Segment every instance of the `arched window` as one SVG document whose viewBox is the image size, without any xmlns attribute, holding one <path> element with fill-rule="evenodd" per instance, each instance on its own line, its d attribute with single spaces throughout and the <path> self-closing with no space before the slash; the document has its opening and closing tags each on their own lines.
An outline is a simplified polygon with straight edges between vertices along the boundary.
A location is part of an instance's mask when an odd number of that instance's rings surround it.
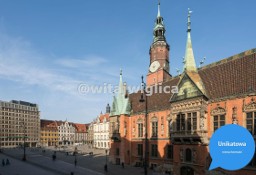
<svg viewBox="0 0 256 175">
<path fill-rule="evenodd" d="M 188 162 L 191 162 L 192 160 L 192 153 L 191 149 L 187 148 L 186 151 L 186 159 L 184 159 Z"/>
</svg>

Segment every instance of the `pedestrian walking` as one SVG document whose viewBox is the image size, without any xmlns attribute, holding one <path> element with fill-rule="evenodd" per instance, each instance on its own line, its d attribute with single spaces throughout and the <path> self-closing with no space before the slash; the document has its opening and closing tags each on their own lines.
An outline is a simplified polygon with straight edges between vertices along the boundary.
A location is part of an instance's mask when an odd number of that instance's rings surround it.
<svg viewBox="0 0 256 175">
<path fill-rule="evenodd" d="M 10 162 L 8 158 L 6 160 L 6 165 L 10 165 Z"/>
<path fill-rule="evenodd" d="M 75 162 L 75 167 L 77 164 L 77 160 L 75 158 L 74 164 Z"/>
<path fill-rule="evenodd" d="M 54 161 L 56 160 L 56 155 L 52 155 L 53 162 Z"/>
<path fill-rule="evenodd" d="M 123 169 L 124 169 L 124 162 L 121 163 L 123 164 L 121 164 Z"/>
<path fill-rule="evenodd" d="M 104 169 L 106 173 L 108 171 L 107 164 L 105 164 Z"/>
<path fill-rule="evenodd" d="M 5 161 L 6 160 L 2 159 L 2 166 L 5 166 Z"/>
</svg>

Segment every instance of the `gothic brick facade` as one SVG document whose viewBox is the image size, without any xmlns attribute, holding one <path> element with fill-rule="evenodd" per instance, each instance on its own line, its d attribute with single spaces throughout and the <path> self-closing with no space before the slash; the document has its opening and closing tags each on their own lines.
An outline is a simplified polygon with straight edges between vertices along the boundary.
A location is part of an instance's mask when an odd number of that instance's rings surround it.
<svg viewBox="0 0 256 175">
<path fill-rule="evenodd" d="M 165 31 L 162 18 L 159 10 L 154 31 L 154 41 L 150 49 L 150 70 L 147 77 L 147 87 L 158 88 L 177 86 L 179 91 L 176 93 L 154 93 L 147 97 L 147 120 L 145 116 L 146 102 L 140 102 L 142 92 L 134 93 L 128 95 L 120 90 L 123 86 L 121 77 L 118 96 L 114 97 L 114 101 L 112 106 L 115 110 L 110 113 L 110 135 L 111 139 L 110 162 L 117 164 L 123 163 L 136 166 L 143 166 L 145 159 L 145 154 L 148 155 L 148 166 L 162 172 L 169 172 L 174 175 L 190 175 L 223 174 L 238 175 L 242 174 L 251 175 L 255 174 L 256 170 L 256 155 L 253 159 L 243 170 L 229 172 L 219 169 L 208 171 L 211 160 L 209 152 L 209 140 L 216 129 L 226 124 L 238 124 L 248 129 L 256 139 L 256 49 L 252 49 L 197 69 L 195 65 L 190 34 L 190 11 L 188 15 L 188 36 L 184 64 L 184 69 L 183 73 L 172 78 L 169 73 L 169 56 L 165 55 L 169 52 L 169 46 L 165 40 L 164 35 Z M 148 152 L 145 153 L 145 134 L 147 130 L 149 142 Z M 168 79 L 161 72 L 168 72 Z M 160 48 L 155 53 L 156 46 Z M 161 47 L 165 48 L 161 52 Z"/>
</svg>

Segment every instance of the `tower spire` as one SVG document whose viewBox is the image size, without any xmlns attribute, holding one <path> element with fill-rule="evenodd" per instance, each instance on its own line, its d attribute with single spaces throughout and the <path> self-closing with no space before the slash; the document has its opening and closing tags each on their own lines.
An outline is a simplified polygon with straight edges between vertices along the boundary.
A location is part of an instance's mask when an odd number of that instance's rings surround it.
<svg viewBox="0 0 256 175">
<path fill-rule="evenodd" d="M 157 17 L 158 17 L 162 16 L 160 14 L 160 0 L 158 0 L 158 12 Z"/>
<path fill-rule="evenodd" d="M 189 8 L 188 10 L 188 14 L 187 31 L 187 41 L 186 45 L 185 58 L 184 71 L 197 71 L 194 57 L 192 45 L 191 36 L 190 31 L 191 33 L 191 19 L 190 21 L 192 11 Z"/>
<path fill-rule="evenodd" d="M 163 17 L 161 17 L 160 10 L 160 0 L 158 0 L 158 10 L 157 17 L 155 22 L 154 33 L 153 31 L 154 37 L 154 41 L 152 42 L 162 41 L 166 41 L 165 36 L 165 28 L 163 20 Z"/>
<path fill-rule="evenodd" d="M 122 73 L 122 69 L 120 69 L 120 76 L 119 85 L 119 89 L 118 93 L 121 94 L 123 94 L 123 86 Z"/>
</svg>

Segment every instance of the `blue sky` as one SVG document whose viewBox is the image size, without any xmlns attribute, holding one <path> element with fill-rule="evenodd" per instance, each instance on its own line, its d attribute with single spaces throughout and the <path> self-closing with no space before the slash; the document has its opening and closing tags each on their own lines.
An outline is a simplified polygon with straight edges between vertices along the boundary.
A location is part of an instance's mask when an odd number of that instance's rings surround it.
<svg viewBox="0 0 256 175">
<path fill-rule="evenodd" d="M 95 94 L 91 93 L 84 95 L 78 93 L 77 88 L 81 82 L 90 85 L 101 85 L 105 83 L 118 84 L 119 78 L 119 68 L 123 69 L 123 79 L 130 85 L 139 85 L 141 74 L 146 75 L 149 63 L 149 48 L 152 41 L 152 34 L 154 23 L 157 13 L 157 0 L 151 0 L 144 1 L 138 0 L 91 0 L 53 0 L 39 0 L 35 1 L 29 0 L 0 0 L 0 99 L 6 101 L 14 99 L 28 101 L 39 104 L 42 118 L 47 119 L 66 120 L 84 123 L 92 121 L 101 111 L 105 111 L 106 103 L 112 103 L 112 94 Z M 255 47 L 256 12 L 256 0 L 211 0 L 161 0 L 161 14 L 164 18 L 167 40 L 171 47 L 170 54 L 170 67 L 172 75 L 177 75 L 176 68 L 182 69 L 182 58 L 185 52 L 187 10 L 188 6 L 192 11 L 192 41 L 197 65 L 204 56 L 206 56 L 205 65 Z"/>
</svg>

